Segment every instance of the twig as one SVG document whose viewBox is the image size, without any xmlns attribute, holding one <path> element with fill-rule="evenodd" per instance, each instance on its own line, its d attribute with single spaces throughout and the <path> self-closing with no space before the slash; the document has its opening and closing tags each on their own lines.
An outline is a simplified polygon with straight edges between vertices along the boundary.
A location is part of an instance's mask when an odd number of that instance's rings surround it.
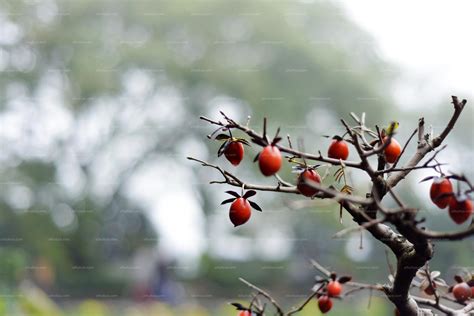
<svg viewBox="0 0 474 316">
<path fill-rule="evenodd" d="M 392 174 L 387 180 L 387 185 L 391 187 L 396 186 L 402 179 L 406 177 L 411 170 L 409 169 L 414 167 L 424 158 L 427 153 L 440 146 L 441 144 L 448 135 L 455 125 L 467 102 L 468 101 L 464 100 L 460 103 L 457 97 L 453 96 L 452 99 L 454 107 L 454 112 L 446 127 L 440 135 L 436 137 L 430 142 L 425 141 L 421 132 L 424 131 L 424 120 L 420 120 L 419 125 L 419 145 L 417 151 L 414 155 L 409 161 L 406 165 L 407 170 L 403 170 Z"/>
<path fill-rule="evenodd" d="M 444 232 L 434 231 L 426 229 L 421 230 L 423 229 L 416 228 L 415 231 L 417 234 L 425 238 L 433 240 L 448 240 L 452 241 L 457 240 L 461 240 L 474 235 L 474 224 L 471 224 L 469 227 L 461 231 L 453 232 Z"/>
<path fill-rule="evenodd" d="M 210 184 L 227 184 L 238 187 L 242 187 L 243 184 L 247 190 L 268 191 L 285 193 L 300 194 L 296 187 L 290 184 L 272 186 L 264 185 L 250 184 L 243 181 L 233 174 L 225 170 L 218 166 L 193 157 L 187 157 L 187 159 L 197 162 L 206 167 L 210 167 L 219 171 L 224 178 L 224 181 L 211 181 Z M 357 196 L 342 193 L 331 188 L 327 188 L 316 182 L 307 180 L 307 184 L 315 188 L 320 192 L 315 195 L 316 198 L 322 198 L 320 199 L 330 198 L 336 201 L 348 201 L 357 204 L 363 205 L 372 203 L 371 199 L 362 198 Z"/>
<path fill-rule="evenodd" d="M 234 128 L 242 131 L 248 135 L 254 142 L 260 145 L 266 144 L 264 137 L 259 134 L 246 126 L 241 125 L 230 119 L 224 114 L 224 116 L 228 122 L 227 124 L 222 122 L 213 120 L 203 116 L 199 118 L 211 124 L 223 127 L 230 129 Z M 339 165 L 341 164 L 340 160 L 324 157 L 321 155 L 316 155 L 299 151 L 292 148 L 286 147 L 279 144 L 274 145 L 279 148 L 281 152 L 284 152 L 300 158 L 327 163 L 334 165 Z M 345 165 L 353 168 L 362 169 L 361 163 L 350 161 L 344 161 Z"/>
<path fill-rule="evenodd" d="M 459 101 L 457 97 L 453 96 L 454 112 L 446 126 L 439 136 L 430 138 L 425 132 L 424 119 L 419 120 L 418 127 L 407 140 L 396 162 L 389 168 L 385 169 L 386 162 L 382 153 L 390 141 L 392 134 L 386 135 L 389 139 L 384 141 L 380 128 L 376 125 L 376 133 L 365 127 L 365 117 L 360 118 L 351 112 L 351 115 L 359 125 L 354 127 L 349 126 L 343 119 L 341 121 L 350 137 L 349 141 L 357 151 L 360 161 L 345 161 L 324 157 L 321 153 L 313 154 L 294 149 L 288 136 L 289 147 L 275 145 L 283 152 L 291 155 L 290 160 L 296 159 L 311 160 L 337 166 L 345 166 L 365 171 L 372 180 L 371 192 L 364 198 L 339 192 L 332 187 L 325 187 L 319 183 L 308 181 L 307 184 L 318 190 L 314 198 L 330 198 L 338 202 L 353 218 L 359 225 L 358 229 L 366 229 L 378 240 L 389 247 L 397 258 L 397 268 L 394 272 L 388 261 L 390 272 L 395 275 L 393 284 L 384 286 L 374 285 L 360 285 L 348 293 L 362 289 L 383 290 L 387 297 L 394 303 L 401 314 L 405 316 L 415 316 L 419 313 L 424 314 L 417 304 L 430 306 L 450 315 L 461 312 L 449 308 L 440 304 L 440 297 L 436 297 L 436 301 L 411 296 L 409 292 L 416 272 L 430 260 L 433 254 L 432 239 L 455 240 L 474 235 L 474 224 L 462 231 L 448 233 L 432 231 L 416 227 L 421 222 L 416 220 L 416 209 L 406 207 L 402 200 L 394 193 L 393 188 L 412 171 L 431 168 L 442 174 L 441 165 L 435 158 L 445 147 L 440 147 L 455 125 L 465 106 L 466 100 Z M 219 171 L 224 178 L 224 181 L 214 181 L 210 183 L 223 183 L 248 189 L 299 194 L 296 187 L 277 176 L 278 186 L 267 186 L 248 184 L 233 174 L 215 165 L 193 158 L 187 158 Z M 217 121 L 202 117 L 204 121 L 218 126 L 223 130 L 237 129 L 245 133 L 257 145 L 265 147 L 268 143 L 265 119 L 263 136 L 246 126 L 239 124 L 221 112 L 225 122 Z M 400 158 L 418 132 L 418 146 L 415 153 L 403 167 L 397 167 Z M 284 315 L 283 310 L 269 294 L 242 279 L 240 279 L 272 303 L 280 316 Z M 381 201 L 388 192 L 398 204 L 398 210 L 387 209 Z M 367 158 L 377 154 L 379 158 L 377 169 L 373 169 Z M 328 278 L 331 273 L 313 260 L 313 265 Z M 433 155 L 423 164 L 418 165 L 428 154 L 434 151 Z M 375 138 L 370 144 L 365 138 L 365 133 Z M 469 187 L 466 193 L 474 192 L 472 184 L 466 180 Z M 345 234 L 355 228 L 349 228 L 336 234 Z M 399 233 L 383 222 L 392 223 Z M 464 308 L 470 312 L 474 307 L 470 304 Z M 389 174 L 388 179 L 384 178 L 385 174 Z M 310 298 L 317 294 L 311 293 Z M 378 212 L 383 214 L 380 218 Z"/>
<path fill-rule="evenodd" d="M 456 311 L 455 310 L 440 304 L 437 304 L 436 301 L 429 299 L 416 296 L 412 296 L 413 299 L 419 304 L 432 307 L 448 315 L 455 315 Z"/>
<path fill-rule="evenodd" d="M 287 193 L 299 194 L 299 192 L 294 185 L 289 187 L 279 185 L 275 186 L 270 186 L 250 184 L 244 182 L 234 175 L 218 166 L 201 160 L 196 158 L 191 157 L 187 157 L 188 160 L 199 162 L 202 166 L 209 167 L 213 168 L 219 171 L 224 178 L 224 181 L 211 181 L 210 184 L 227 184 L 238 187 L 242 187 L 242 185 L 245 185 L 245 188 L 249 190 L 269 191 Z"/>
<path fill-rule="evenodd" d="M 293 187 L 293 185 L 292 184 L 285 181 L 277 174 L 275 174 L 275 176 L 278 181 L 282 186 L 289 187 Z"/>
<path fill-rule="evenodd" d="M 279 305 L 274 298 L 265 291 L 256 286 L 242 278 L 239 278 L 239 280 L 248 286 L 256 291 L 261 295 L 265 297 L 275 308 L 279 316 L 284 316 L 284 314 L 283 310 Z"/>
<path fill-rule="evenodd" d="M 387 266 L 391 276 L 395 275 L 395 271 L 390 261 L 389 254 L 389 253 L 386 248 L 384 249 L 385 255 Z"/>
<path fill-rule="evenodd" d="M 349 126 L 345 121 L 345 120 L 341 119 L 341 122 L 345 127 L 348 133 L 351 137 L 354 143 L 354 147 L 355 147 L 361 160 L 361 165 L 364 171 L 366 171 L 370 177 L 372 179 L 376 177 L 376 175 L 374 171 L 371 167 L 366 155 L 365 155 L 364 151 L 360 145 L 359 142 L 358 136 L 354 134 Z"/>
<path fill-rule="evenodd" d="M 439 305 L 440 301 L 440 297 L 438 291 L 434 282 L 431 277 L 431 274 L 428 263 L 425 266 L 425 273 L 427 277 L 429 284 L 429 285 L 433 290 L 433 291 L 435 298 L 436 304 Z"/>
<path fill-rule="evenodd" d="M 338 232 L 334 235 L 333 234 L 333 238 L 340 238 L 347 234 L 348 234 L 355 231 L 361 231 L 361 230 L 369 228 L 377 224 L 385 222 L 387 220 L 387 216 L 382 218 L 374 219 L 370 221 L 354 227 L 349 227 Z"/>
<path fill-rule="evenodd" d="M 303 310 L 306 305 L 311 302 L 311 301 L 314 297 L 318 295 L 319 291 L 324 287 L 324 284 L 317 289 L 317 290 L 310 294 L 307 298 L 299 307 L 292 310 L 287 313 L 286 315 L 289 316 L 293 315 Z"/>
<path fill-rule="evenodd" d="M 310 263 L 319 271 L 324 275 L 328 277 L 330 276 L 331 272 L 325 268 L 320 264 L 318 262 L 314 260 L 310 260 Z"/>
</svg>

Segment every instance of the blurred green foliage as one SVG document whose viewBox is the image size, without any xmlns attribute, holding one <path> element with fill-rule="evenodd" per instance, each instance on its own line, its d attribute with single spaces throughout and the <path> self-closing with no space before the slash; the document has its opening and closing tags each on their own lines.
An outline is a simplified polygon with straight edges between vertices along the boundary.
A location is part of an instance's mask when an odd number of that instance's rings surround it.
<svg viewBox="0 0 474 316">
<path fill-rule="evenodd" d="M 169 316 L 235 316 L 236 312 L 234 308 L 228 304 L 216 304 L 212 310 L 208 310 L 198 305 L 188 304 L 177 308 L 173 308 L 168 305 L 160 303 L 152 303 L 145 305 L 139 305 L 129 304 L 125 307 L 111 306 L 108 304 L 94 300 L 86 300 L 73 308 L 66 308 L 61 310 L 44 296 L 30 293 L 29 297 L 23 297 L 17 301 L 0 299 L 0 316 L 15 315 L 56 316 L 110 316 L 114 315 L 121 316 L 146 316 L 150 315 Z M 367 300 L 355 302 L 351 302 L 351 306 L 336 302 L 331 313 L 335 315 L 345 315 L 350 314 L 355 316 L 372 315 L 387 315 L 391 313 L 391 308 L 382 298 L 374 298 Z M 298 315 L 304 316 L 323 315 L 318 309 L 316 300 L 309 303 Z"/>
</svg>

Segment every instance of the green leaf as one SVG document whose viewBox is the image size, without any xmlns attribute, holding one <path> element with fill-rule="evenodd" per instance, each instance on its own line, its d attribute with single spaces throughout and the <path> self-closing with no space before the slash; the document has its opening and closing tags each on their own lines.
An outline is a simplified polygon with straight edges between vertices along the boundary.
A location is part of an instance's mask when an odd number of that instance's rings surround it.
<svg viewBox="0 0 474 316">
<path fill-rule="evenodd" d="M 232 202 L 235 201 L 235 198 L 231 198 L 226 200 L 225 199 L 222 203 L 221 201 L 221 205 L 227 204 Z"/>
<path fill-rule="evenodd" d="M 262 212 L 263 211 L 257 203 L 250 201 L 249 200 L 250 205 L 255 209 L 258 211 Z"/>
<path fill-rule="evenodd" d="M 231 305 L 232 305 L 238 310 L 249 310 L 242 305 L 243 304 L 238 303 L 231 303 Z"/>
<path fill-rule="evenodd" d="M 431 180 L 437 177 L 438 176 L 430 176 L 428 177 L 427 177 L 421 180 L 420 183 L 423 182 L 430 180 Z"/>
<path fill-rule="evenodd" d="M 214 138 L 217 140 L 226 140 L 230 138 L 230 136 L 226 134 L 219 134 Z"/>
<path fill-rule="evenodd" d="M 253 161 L 254 162 L 258 161 L 260 154 L 259 152 L 255 157 Z"/>
<path fill-rule="evenodd" d="M 237 198 L 241 197 L 237 192 L 233 191 L 225 191 L 225 193 L 229 194 Z"/>
<path fill-rule="evenodd" d="M 247 199 L 255 195 L 256 195 L 257 192 L 254 190 L 250 190 L 246 192 L 243 196 L 243 198 Z"/>
<path fill-rule="evenodd" d="M 224 142 L 220 147 L 218 151 L 218 157 L 222 156 L 229 145 L 230 143 L 230 141 L 228 140 Z"/>
<path fill-rule="evenodd" d="M 250 143 L 245 139 L 241 138 L 237 138 L 236 141 L 248 146 L 250 146 Z"/>
<path fill-rule="evenodd" d="M 352 280 L 352 277 L 350 276 L 343 276 L 339 278 L 338 281 L 339 283 L 343 284 L 348 282 Z"/>
<path fill-rule="evenodd" d="M 464 282 L 463 278 L 459 275 L 455 275 L 454 278 L 457 283 L 462 283 Z"/>
</svg>

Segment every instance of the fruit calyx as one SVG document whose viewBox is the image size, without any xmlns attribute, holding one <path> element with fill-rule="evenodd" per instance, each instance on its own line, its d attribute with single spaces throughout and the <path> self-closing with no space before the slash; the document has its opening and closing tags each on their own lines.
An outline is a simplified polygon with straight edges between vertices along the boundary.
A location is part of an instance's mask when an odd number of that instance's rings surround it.
<svg viewBox="0 0 474 316">
<path fill-rule="evenodd" d="M 251 207 L 259 211 L 263 211 L 258 204 L 248 199 L 256 194 L 256 191 L 252 190 L 248 190 L 248 191 L 240 195 L 236 192 L 232 191 L 226 191 L 226 193 L 232 195 L 232 198 L 227 199 L 222 202 L 221 205 L 232 203 L 229 210 L 229 217 L 235 228 L 236 227 L 242 225 L 247 222 L 250 218 L 251 214 Z"/>
</svg>

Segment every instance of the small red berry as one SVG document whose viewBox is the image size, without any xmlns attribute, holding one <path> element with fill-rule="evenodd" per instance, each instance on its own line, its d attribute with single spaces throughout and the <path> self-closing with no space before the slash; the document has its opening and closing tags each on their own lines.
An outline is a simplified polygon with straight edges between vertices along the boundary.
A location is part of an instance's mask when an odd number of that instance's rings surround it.
<svg viewBox="0 0 474 316">
<path fill-rule="evenodd" d="M 347 144 L 341 137 L 335 136 L 328 150 L 328 156 L 329 158 L 346 160 L 348 158 L 349 154 L 349 148 Z"/>
<path fill-rule="evenodd" d="M 259 156 L 259 167 L 263 175 L 268 176 L 273 175 L 278 172 L 281 167 L 282 163 L 282 157 L 280 151 L 277 146 L 267 145 L 262 151 Z"/>
<path fill-rule="evenodd" d="M 307 182 L 312 181 L 317 183 L 321 183 L 321 178 L 317 171 L 313 169 L 307 169 L 300 173 L 298 177 L 297 184 L 297 188 L 299 192 L 305 196 L 310 197 L 314 196 L 318 191 L 318 190 L 309 185 Z"/>
<path fill-rule="evenodd" d="M 389 143 L 385 148 L 384 152 L 386 161 L 391 164 L 396 162 L 395 161 L 397 160 L 401 153 L 401 147 L 397 140 L 393 138 L 391 138 Z M 384 143 L 390 139 L 386 136 L 384 139 Z"/>
<path fill-rule="evenodd" d="M 323 314 L 329 312 L 331 309 L 333 304 L 331 300 L 328 296 L 321 296 L 318 301 L 318 306 L 320 310 Z"/>
<path fill-rule="evenodd" d="M 227 146 L 224 152 L 224 154 L 227 159 L 231 164 L 235 166 L 239 165 L 243 158 L 244 154 L 244 147 L 242 143 L 237 141 L 231 141 Z"/>
<path fill-rule="evenodd" d="M 471 297 L 474 298 L 474 286 L 472 286 L 471 289 Z"/>
<path fill-rule="evenodd" d="M 335 297 L 340 295 L 342 291 L 342 285 L 337 281 L 330 281 L 327 286 L 327 291 L 329 296 L 331 297 Z"/>
<path fill-rule="evenodd" d="M 468 285 L 467 283 L 463 282 L 464 283 L 459 283 L 454 286 L 452 291 L 454 296 L 457 301 L 462 302 L 466 301 L 467 300 L 471 297 L 472 293 L 471 289 Z"/>
<path fill-rule="evenodd" d="M 251 206 L 249 202 L 244 198 L 240 197 L 235 200 L 231 205 L 229 215 L 231 221 L 234 225 L 236 227 L 241 225 L 247 222 L 249 219 L 251 215 Z"/>
<path fill-rule="evenodd" d="M 431 284 L 433 285 L 429 285 L 426 289 L 424 289 L 425 294 L 430 295 L 428 296 L 433 296 L 435 294 L 436 284 L 434 283 Z"/>
<path fill-rule="evenodd" d="M 460 224 L 464 223 L 471 215 L 473 211 L 473 206 L 472 201 L 466 198 L 464 199 L 460 199 L 457 197 L 453 197 L 450 202 L 449 209 L 449 214 L 451 218 L 455 223 Z"/>
<path fill-rule="evenodd" d="M 433 182 L 430 189 L 430 197 L 434 204 L 435 204 L 442 209 L 446 208 L 449 204 L 451 200 L 452 196 L 447 195 L 453 192 L 453 188 L 451 183 L 449 179 L 444 177 L 436 177 Z"/>
<path fill-rule="evenodd" d="M 248 311 L 240 311 L 238 315 L 239 316 L 251 316 L 251 313 Z"/>
</svg>

